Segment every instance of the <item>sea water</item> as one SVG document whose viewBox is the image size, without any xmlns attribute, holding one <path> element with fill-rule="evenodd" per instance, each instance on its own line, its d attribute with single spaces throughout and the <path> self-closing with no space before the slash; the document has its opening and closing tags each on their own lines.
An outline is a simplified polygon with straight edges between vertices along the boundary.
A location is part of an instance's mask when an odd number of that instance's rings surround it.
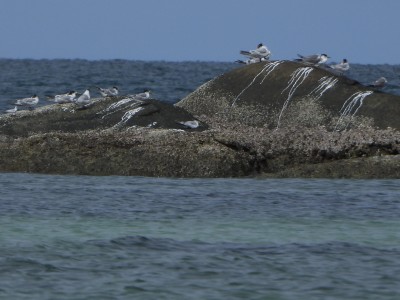
<svg viewBox="0 0 400 300">
<path fill-rule="evenodd" d="M 105 177 L 40 175 L 34 174 L 0 174 L 0 183 L 2 191 L 0 206 L 0 298 L 7 299 L 400 299 L 400 180 L 218 179 L 181 179 L 109 176 Z"/>
<path fill-rule="evenodd" d="M 0 299 L 400 299 L 400 180 L 231 179 L 190 179 L 105 176 L 101 177 L 0 173 Z M 156 62 L 60 60 L 0 60 L 0 108 L 10 108 L 13 99 L 37 93 L 41 96 L 75 90 L 81 91 L 90 86 L 118 86 L 122 94 L 138 92 L 145 88 L 153 89 L 156 98 L 173 104 L 207 80 L 239 66 L 231 63 L 186 62 L 182 63 Z M 388 89 L 397 94 L 398 66 L 379 66 L 357 65 L 352 68 L 352 77 L 368 83 L 381 75 L 396 83 Z"/>
</svg>

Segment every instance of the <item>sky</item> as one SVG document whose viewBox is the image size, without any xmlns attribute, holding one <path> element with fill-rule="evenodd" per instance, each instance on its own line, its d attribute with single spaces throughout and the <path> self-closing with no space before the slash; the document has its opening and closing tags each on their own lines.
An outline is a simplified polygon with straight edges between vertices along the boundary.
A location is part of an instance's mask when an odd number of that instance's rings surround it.
<svg viewBox="0 0 400 300">
<path fill-rule="evenodd" d="M 184 61 L 234 61 L 242 58 L 238 51 L 254 49 L 258 43 L 264 43 L 272 52 L 271 59 L 295 59 L 298 53 L 303 55 L 326 53 L 331 57 L 331 62 L 347 58 L 350 63 L 377 64 L 400 64 L 400 0 L 224 0 L 0 0 L 0 58 L 67 59 L 81 58 L 90 60 L 111 59 Z"/>
</svg>

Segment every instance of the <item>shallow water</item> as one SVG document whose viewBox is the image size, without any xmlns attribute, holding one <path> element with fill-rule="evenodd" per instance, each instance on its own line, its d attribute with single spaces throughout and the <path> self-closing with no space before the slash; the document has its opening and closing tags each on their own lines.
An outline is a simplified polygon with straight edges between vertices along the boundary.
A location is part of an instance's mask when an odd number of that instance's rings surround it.
<svg viewBox="0 0 400 300">
<path fill-rule="evenodd" d="M 56 176 L 20 174 L 0 174 L 1 196 L 0 207 L 1 247 L 0 297 L 12 299 L 127 299 L 134 297 L 141 299 L 398 299 L 400 295 L 400 235 L 399 230 L 400 190 L 398 180 L 373 180 L 227 179 L 176 179 L 133 177 L 113 177 Z"/>
</svg>

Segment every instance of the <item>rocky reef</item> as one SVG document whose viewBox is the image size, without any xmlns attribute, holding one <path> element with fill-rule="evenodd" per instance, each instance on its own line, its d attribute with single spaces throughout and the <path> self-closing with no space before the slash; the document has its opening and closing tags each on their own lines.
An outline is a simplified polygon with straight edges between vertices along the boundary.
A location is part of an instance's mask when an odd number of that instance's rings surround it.
<svg viewBox="0 0 400 300">
<path fill-rule="evenodd" d="M 287 61 L 270 61 L 237 68 L 206 83 L 175 105 L 155 100 L 139 100 L 127 97 L 110 97 L 94 99 L 90 105 L 78 106 L 72 103 L 47 105 L 32 111 L 20 111 L 0 117 L 0 172 L 32 172 L 60 174 L 162 176 L 173 177 L 241 177 L 252 176 L 275 177 L 364 178 L 400 178 L 400 122 L 398 117 L 400 110 L 400 97 L 372 89 L 344 76 L 339 76 L 326 69 Z M 186 121 L 195 121 L 192 126 Z"/>
</svg>

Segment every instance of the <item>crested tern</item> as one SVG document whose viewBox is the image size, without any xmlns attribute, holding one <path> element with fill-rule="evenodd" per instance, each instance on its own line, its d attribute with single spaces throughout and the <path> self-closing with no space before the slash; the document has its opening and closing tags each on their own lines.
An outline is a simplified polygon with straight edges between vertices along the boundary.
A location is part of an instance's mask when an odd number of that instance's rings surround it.
<svg viewBox="0 0 400 300">
<path fill-rule="evenodd" d="M 267 59 L 263 57 L 261 58 L 250 58 L 246 60 L 236 60 L 235 62 L 248 65 L 249 64 L 257 63 L 259 62 L 266 61 Z"/>
<path fill-rule="evenodd" d="M 387 81 L 388 80 L 384 77 L 380 77 L 369 85 L 368 85 L 369 87 L 382 88 L 386 85 Z"/>
<path fill-rule="evenodd" d="M 69 91 L 68 93 L 56 95 L 54 97 L 48 96 L 47 95 L 48 100 L 53 101 L 56 103 L 62 104 L 63 103 L 69 103 L 74 102 L 74 101 L 76 97 L 77 93 L 76 91 Z"/>
<path fill-rule="evenodd" d="M 269 58 L 271 54 L 270 50 L 264 45 L 261 43 L 260 43 L 255 50 L 248 50 L 250 51 L 241 50 L 240 53 L 241 54 L 250 58 L 260 58 L 269 59 Z"/>
<path fill-rule="evenodd" d="M 90 103 L 90 94 L 89 89 L 86 89 L 84 93 L 78 97 L 75 101 L 76 104 L 81 105 L 85 105 Z"/>
<path fill-rule="evenodd" d="M 132 95 L 128 95 L 129 98 L 132 98 L 136 100 L 145 100 L 150 98 L 150 95 L 151 91 L 147 89 L 146 89 L 141 93 L 140 93 Z"/>
<path fill-rule="evenodd" d="M 98 89 L 100 93 L 103 97 L 110 96 L 117 96 L 119 92 L 119 91 L 118 87 L 115 86 L 111 88 L 107 88 L 95 87 Z"/>
<path fill-rule="evenodd" d="M 350 66 L 347 60 L 348 59 L 343 59 L 341 63 L 332 65 L 330 65 L 330 68 L 335 69 L 333 70 L 340 72 L 338 73 L 342 73 L 348 71 L 350 68 Z"/>
<path fill-rule="evenodd" d="M 6 110 L 5 113 L 9 114 L 13 114 L 17 112 L 18 109 L 16 105 L 14 108 Z"/>
<path fill-rule="evenodd" d="M 16 101 L 15 105 L 20 106 L 27 106 L 29 109 L 33 109 L 34 106 L 38 104 L 39 100 L 39 98 L 36 94 L 31 97 L 20 99 L 16 100 Z"/>
<path fill-rule="evenodd" d="M 299 58 L 294 60 L 302 62 L 304 63 L 318 65 L 326 62 L 330 57 L 326 54 L 317 54 L 305 56 L 298 54 Z"/>
</svg>

